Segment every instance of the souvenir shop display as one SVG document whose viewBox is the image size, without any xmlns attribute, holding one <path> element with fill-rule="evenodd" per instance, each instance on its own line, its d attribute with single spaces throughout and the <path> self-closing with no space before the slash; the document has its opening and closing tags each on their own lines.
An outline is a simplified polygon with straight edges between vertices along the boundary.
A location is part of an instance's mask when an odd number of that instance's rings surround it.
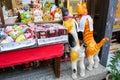
<svg viewBox="0 0 120 80">
<path fill-rule="evenodd" d="M 43 46 L 52 44 L 63 43 L 67 43 L 68 41 L 67 29 L 63 26 L 57 23 L 50 23 L 38 24 L 30 23 L 27 25 L 22 25 L 22 24 L 20 25 L 6 26 L 6 28 L 2 28 L 0 32 L 0 47 L 1 51 L 5 51 L 17 49 L 24 48 L 33 47 L 37 47 L 36 43 L 37 44 L 39 45 L 37 46 Z"/>
<path fill-rule="evenodd" d="M 1 19 L 0 34 L 0 52 L 3 56 L 5 55 L 6 56 L 10 59 L 12 58 L 8 55 L 13 55 L 12 59 L 9 64 L 1 65 L 3 66 L 1 68 L 12 66 L 14 69 L 16 65 L 22 64 L 23 69 L 29 69 L 36 68 L 44 64 L 44 62 L 39 62 L 45 60 L 52 59 L 54 59 L 47 63 L 49 63 L 49 65 L 53 63 L 55 72 L 55 77 L 59 78 L 60 76 L 60 62 L 70 60 L 71 71 L 71 75 L 73 79 L 77 79 L 79 72 L 80 78 L 81 76 L 84 80 L 84 77 L 89 76 L 89 75 L 86 70 L 90 72 L 94 69 L 99 67 L 101 55 L 99 59 L 99 54 L 102 46 L 107 42 L 109 42 L 109 36 L 107 36 L 105 30 L 107 30 L 106 25 L 102 26 L 102 27 L 94 27 L 93 24 L 95 19 L 97 22 L 96 18 L 92 18 L 97 16 L 102 15 L 102 13 L 98 13 L 100 14 L 94 16 L 94 11 L 91 3 L 96 1 L 89 0 L 91 1 L 85 0 L 11 0 L 12 5 L 10 8 L 12 9 L 6 9 L 9 7 L 2 3 L 1 4 L 0 13 L 4 13 L 0 15 Z M 119 26 L 119 18 L 120 14 L 116 14 L 114 29 L 117 29 Z M 105 16 L 99 17 L 98 21 L 104 20 L 102 21 L 104 21 L 108 19 L 105 13 Z M 100 32 L 101 31 L 104 30 L 103 34 L 97 32 L 96 28 L 99 30 L 101 28 Z M 5 59 L 1 56 L 0 60 L 4 59 L 3 60 L 2 64 L 5 62 L 6 58 Z M 98 41 L 96 38 L 93 34 L 94 30 L 98 39 Z M 118 1 L 118 7 L 120 6 L 120 4 L 119 0 Z M 119 12 L 119 7 L 116 12 L 120 13 Z M 99 38 L 102 41 L 98 42 Z M 102 19 L 102 17 L 105 17 L 106 19 Z M 16 55 L 18 55 L 18 58 L 16 58 Z M 78 69 L 78 65 L 79 67 L 81 69 Z M 106 28 L 104 29 L 102 28 L 104 27 Z M 9 63 L 9 61 L 6 62 Z M 108 7 L 108 2 L 107 5 Z M 24 56 L 25 53 L 25 58 Z M 87 59 L 87 64 L 86 62 Z"/>
<path fill-rule="evenodd" d="M 21 18 L 21 22 L 23 23 L 34 22 L 39 23 L 37 22 L 52 21 L 58 21 L 62 20 L 62 14 L 61 9 L 57 6 L 56 5 L 54 0 L 50 1 L 52 0 L 49 1 L 45 0 L 34 0 L 36 1 L 30 0 L 32 1 L 28 0 L 30 1 L 28 3 L 24 1 L 23 2 L 22 1 L 23 5 L 24 6 L 16 8 L 15 6 L 14 10 L 14 14 L 16 14 L 20 13 L 19 18 Z"/>
<path fill-rule="evenodd" d="M 20 13 L 21 22 L 23 23 L 27 23 L 32 22 L 32 15 L 31 15 L 28 7 L 26 6 L 25 5 L 23 12 Z"/>
<path fill-rule="evenodd" d="M 37 48 L 36 44 L 38 44 L 38 46 L 48 45 L 58 43 L 63 43 L 68 41 L 67 30 L 67 29 L 63 28 L 65 27 L 59 24 L 53 22 L 56 21 L 62 20 L 62 14 L 61 9 L 57 6 L 56 5 L 54 0 L 25 0 L 27 1 L 22 0 L 22 1 L 17 2 L 18 6 L 13 5 L 13 11 L 11 14 L 11 9 L 9 10 L 7 10 L 5 6 L 2 6 L 3 17 L 4 17 L 6 27 L 2 29 L 0 33 L 1 37 L 0 44 L 0 51 L 6 51 L 23 48 L 27 48 L 32 46 L 32 47 L 36 46 Z M 50 21 L 54 21 L 51 23 L 46 23 Z M 15 3 L 15 1 L 13 0 L 12 3 Z M 19 23 L 17 22 L 20 22 L 19 25 L 15 25 Z M 42 24 L 38 22 L 43 22 L 43 24 Z M 9 26 L 12 25 L 14 26 Z M 30 36 L 30 40 L 29 38 Z M 32 40 L 31 38 L 32 36 Z M 33 28 L 35 29 L 32 29 Z"/>
<path fill-rule="evenodd" d="M 33 47 L 37 45 L 35 36 L 34 31 L 32 28 L 27 25 L 14 25 L 12 26 L 6 26 L 6 28 L 1 28 L 0 33 L 0 50 L 1 52 L 4 51 L 14 50 L 18 49 L 27 48 Z"/>
<path fill-rule="evenodd" d="M 14 7 L 13 8 L 8 10 L 3 4 L 2 9 L 4 18 L 5 24 L 15 24 L 17 22 L 25 23 L 32 22 L 36 22 L 34 23 L 49 21 L 47 22 L 52 21 L 52 22 L 57 21 L 61 21 L 62 19 L 62 13 L 60 7 L 56 6 L 55 1 L 53 0 L 26 0 L 28 1 L 24 0 L 18 2 L 14 0 L 12 0 L 12 3 L 15 4 L 15 3 L 17 4 L 12 6 Z"/>
</svg>

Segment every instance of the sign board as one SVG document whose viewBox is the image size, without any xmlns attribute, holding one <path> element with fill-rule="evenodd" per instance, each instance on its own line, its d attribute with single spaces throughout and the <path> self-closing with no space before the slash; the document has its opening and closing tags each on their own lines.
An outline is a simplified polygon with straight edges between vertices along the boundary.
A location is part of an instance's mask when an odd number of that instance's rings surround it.
<svg viewBox="0 0 120 80">
<path fill-rule="evenodd" d="M 39 46 L 47 45 L 59 43 L 67 43 L 68 41 L 68 35 L 61 35 L 63 36 L 59 36 L 48 38 L 38 39 L 37 41 Z"/>
<path fill-rule="evenodd" d="M 116 9 L 115 20 L 114 24 L 113 29 L 120 29 L 120 0 L 118 0 L 117 8 Z"/>
</svg>

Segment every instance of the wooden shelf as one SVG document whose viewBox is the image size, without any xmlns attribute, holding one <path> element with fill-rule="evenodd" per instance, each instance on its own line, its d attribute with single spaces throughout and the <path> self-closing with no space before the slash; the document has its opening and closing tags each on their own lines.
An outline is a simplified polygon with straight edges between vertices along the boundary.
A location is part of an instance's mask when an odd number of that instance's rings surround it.
<svg viewBox="0 0 120 80">
<path fill-rule="evenodd" d="M 112 53 L 116 51 L 120 46 L 120 42 L 119 44 L 117 43 L 112 43 L 110 47 L 110 51 L 108 52 Z"/>
<path fill-rule="evenodd" d="M 37 22 L 33 22 L 36 24 L 47 23 L 61 23 L 63 21 L 61 20 L 57 20 L 55 21 L 47 21 Z"/>
<path fill-rule="evenodd" d="M 120 31 L 120 29 L 113 29 L 112 33 L 113 32 L 117 32 Z"/>
<path fill-rule="evenodd" d="M 58 20 L 54 21 L 48 21 L 36 22 L 32 22 L 36 24 L 49 23 L 61 23 L 63 21 L 61 20 Z M 13 25 L 18 24 L 16 25 L 23 24 L 28 24 L 26 23 L 17 22 L 13 24 L 3 24 L 6 26 L 11 25 Z"/>
<path fill-rule="evenodd" d="M 117 39 L 112 39 L 110 44 L 110 48 L 109 53 L 113 53 L 114 52 L 120 47 L 120 43 L 117 42 Z"/>
</svg>

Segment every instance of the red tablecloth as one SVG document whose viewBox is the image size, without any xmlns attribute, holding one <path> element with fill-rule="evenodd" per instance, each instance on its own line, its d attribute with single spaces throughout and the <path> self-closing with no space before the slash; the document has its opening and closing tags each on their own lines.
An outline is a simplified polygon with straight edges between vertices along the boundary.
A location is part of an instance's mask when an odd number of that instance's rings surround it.
<svg viewBox="0 0 120 80">
<path fill-rule="evenodd" d="M 63 54 L 64 49 L 64 45 L 62 44 L 55 44 L 53 45 L 52 45 L 40 47 L 27 49 L 20 50 L 5 52 L 1 52 L 0 55 L 0 68 L 2 68 L 6 67 L 20 64 L 30 62 L 30 61 L 41 60 L 49 59 L 62 56 Z"/>
</svg>

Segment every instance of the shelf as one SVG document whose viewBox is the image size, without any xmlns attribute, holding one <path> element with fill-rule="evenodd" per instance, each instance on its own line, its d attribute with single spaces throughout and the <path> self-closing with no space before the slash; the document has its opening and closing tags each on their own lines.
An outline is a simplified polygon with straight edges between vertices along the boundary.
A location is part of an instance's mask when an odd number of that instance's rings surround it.
<svg viewBox="0 0 120 80">
<path fill-rule="evenodd" d="M 113 29 L 112 32 L 116 32 L 120 31 L 120 29 Z"/>
<path fill-rule="evenodd" d="M 61 20 L 57 20 L 55 21 L 47 21 L 37 22 L 33 22 L 36 24 L 47 23 L 61 23 L 63 21 Z"/>
<path fill-rule="evenodd" d="M 120 47 L 120 43 L 116 42 L 110 44 L 110 48 L 109 53 L 113 53 L 114 52 Z"/>
<path fill-rule="evenodd" d="M 61 23 L 63 21 L 61 20 L 58 20 L 54 21 L 48 21 L 36 22 L 32 22 L 36 24 L 49 23 Z M 28 24 L 26 23 L 17 22 L 13 24 L 3 24 L 6 26 L 14 25 L 17 24 L 15 25 L 24 24 Z"/>
</svg>

